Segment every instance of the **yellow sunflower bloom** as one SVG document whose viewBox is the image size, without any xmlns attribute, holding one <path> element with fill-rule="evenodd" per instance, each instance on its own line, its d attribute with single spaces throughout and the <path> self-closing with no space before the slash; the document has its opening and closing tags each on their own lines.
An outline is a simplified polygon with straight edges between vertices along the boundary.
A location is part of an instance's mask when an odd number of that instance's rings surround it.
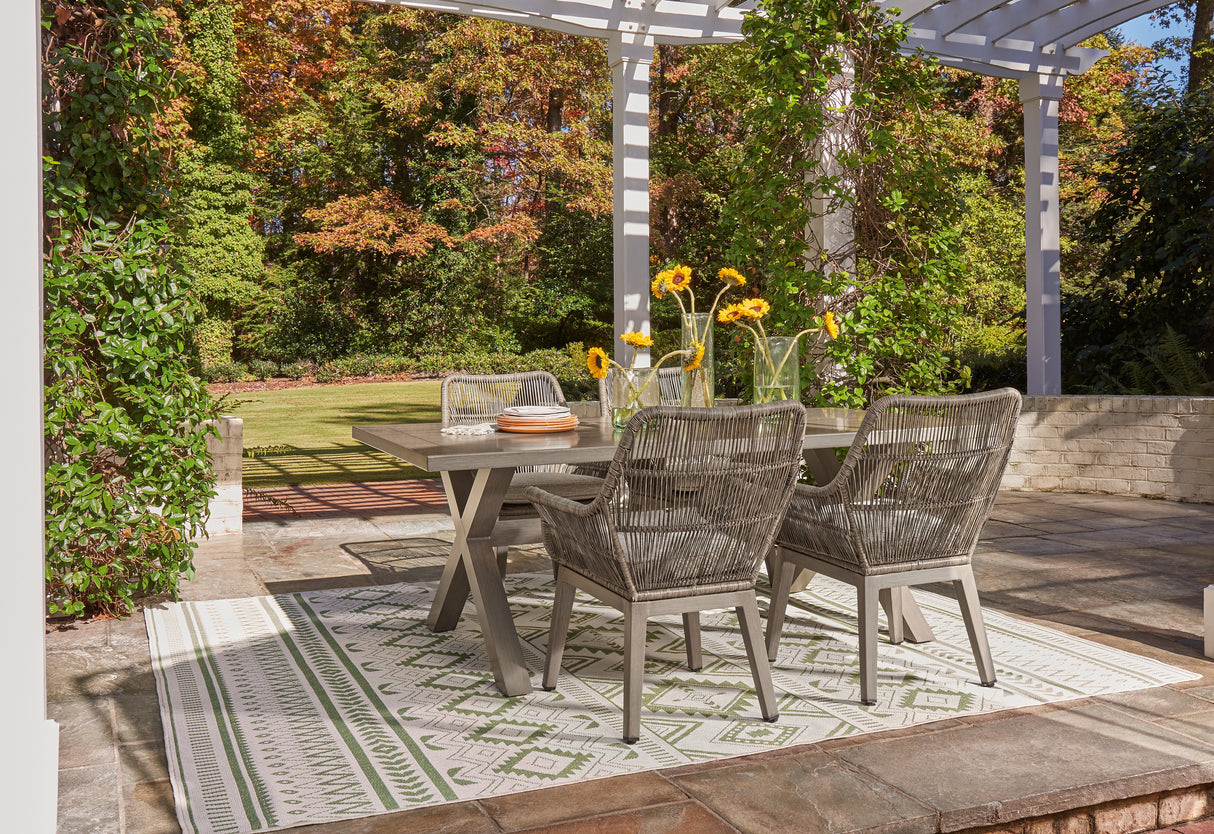
<svg viewBox="0 0 1214 834">
<path fill-rule="evenodd" d="M 828 335 L 832 339 L 836 339 L 839 334 L 839 327 L 832 312 L 826 312 L 824 315 L 824 327 Z"/>
<path fill-rule="evenodd" d="M 745 286 L 746 280 L 737 270 L 730 268 L 724 268 L 719 271 L 718 276 L 722 281 L 735 287 Z"/>
<path fill-rule="evenodd" d="M 671 275 L 668 285 L 669 289 L 677 292 L 688 288 L 690 284 L 692 275 L 692 270 L 689 266 L 683 265 L 678 265 L 669 271 Z"/>
<path fill-rule="evenodd" d="M 653 280 L 651 284 L 651 290 L 654 296 L 661 299 L 670 288 L 673 277 L 673 270 L 665 270 L 658 273 Z"/>
<path fill-rule="evenodd" d="M 736 303 L 728 305 L 720 310 L 717 315 L 717 321 L 721 323 L 732 323 L 738 321 L 742 316 L 740 304 Z"/>
<path fill-rule="evenodd" d="M 653 339 L 638 331 L 624 333 L 620 338 L 623 342 L 636 348 L 649 347 L 653 345 Z"/>
<path fill-rule="evenodd" d="M 690 362 L 683 367 L 684 372 L 690 372 L 700 368 L 705 354 L 706 348 L 703 343 L 697 341 L 692 343 L 694 350 L 694 354 Z"/>
<path fill-rule="evenodd" d="M 738 304 L 741 316 L 753 319 L 760 319 L 770 311 L 770 304 L 762 298 L 751 298 L 743 301 Z"/>
<path fill-rule="evenodd" d="M 599 347 L 591 347 L 588 353 L 587 366 L 592 376 L 597 379 L 602 379 L 607 376 L 608 368 L 608 358 L 605 352 Z"/>
</svg>

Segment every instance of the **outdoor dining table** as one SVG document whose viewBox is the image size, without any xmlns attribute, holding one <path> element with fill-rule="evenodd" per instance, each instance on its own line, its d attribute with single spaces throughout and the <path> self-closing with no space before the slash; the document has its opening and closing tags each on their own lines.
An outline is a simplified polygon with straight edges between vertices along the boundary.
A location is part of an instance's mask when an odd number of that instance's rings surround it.
<svg viewBox="0 0 1214 834">
<path fill-rule="evenodd" d="M 608 418 L 583 419 L 574 430 L 549 433 L 517 433 L 498 431 L 486 435 L 444 434 L 442 423 L 415 423 L 354 426 L 352 438 L 418 467 L 441 475 L 455 530 L 454 542 L 427 622 L 433 632 L 454 630 L 470 593 L 481 619 L 481 629 L 496 686 L 506 696 L 523 695 L 532 689 L 495 553 L 497 545 L 538 541 L 538 518 L 501 526 L 497 520 L 511 479 L 519 467 L 549 464 L 580 464 L 610 461 L 618 442 L 618 432 Z M 850 446 L 863 414 L 852 409 L 809 409 L 803 449 L 806 462 L 818 483 L 826 483 L 839 470 L 834 448 Z M 931 631 L 909 593 L 902 588 L 902 610 L 908 639 L 916 643 L 933 639 Z"/>
</svg>

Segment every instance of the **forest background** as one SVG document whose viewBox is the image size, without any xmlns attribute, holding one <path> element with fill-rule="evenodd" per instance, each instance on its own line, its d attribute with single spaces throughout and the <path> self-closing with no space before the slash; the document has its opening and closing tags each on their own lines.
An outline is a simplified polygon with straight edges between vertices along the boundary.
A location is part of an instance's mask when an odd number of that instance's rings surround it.
<svg viewBox="0 0 1214 834">
<path fill-rule="evenodd" d="M 168 165 L 163 199 L 172 206 L 173 256 L 202 306 L 194 337 L 204 376 L 210 380 L 320 372 L 322 378 L 394 369 L 441 370 L 471 356 L 553 351 L 544 362 L 612 341 L 610 83 L 603 43 L 488 21 L 334 0 L 155 3 L 171 76 L 156 101 L 160 150 Z M 1070 79 L 1060 108 L 1065 391 L 1169 390 L 1177 385 L 1136 372 L 1159 358 L 1170 328 L 1200 361 L 1209 350 L 1210 293 L 1166 286 L 1173 263 L 1206 252 L 1204 241 L 1173 242 L 1143 270 L 1142 249 L 1120 245 L 1142 219 L 1138 170 L 1155 165 L 1177 171 L 1168 149 L 1192 155 L 1209 136 L 1208 125 L 1173 131 L 1178 121 L 1200 122 L 1199 108 L 1152 78 L 1150 50 L 1112 37 L 1088 42 L 1113 52 L 1086 75 Z M 1024 367 L 1023 167 L 1022 114 L 1015 83 L 936 67 L 915 138 L 902 145 L 946 181 L 923 196 L 922 214 L 956 230 L 957 277 L 929 307 L 939 324 L 930 335 L 951 360 L 948 374 L 979 387 L 1022 382 Z M 651 229 L 654 267 L 686 262 L 706 276 L 727 265 L 749 271 L 752 292 L 768 293 L 765 279 L 779 268 L 737 244 L 744 163 L 759 131 L 746 118 L 759 91 L 743 69 L 757 47 L 746 43 L 688 48 L 660 46 L 653 72 Z M 1209 208 L 1174 182 L 1161 194 L 1183 209 Z M 655 332 L 677 330 L 675 306 L 654 303 Z M 1124 183 L 1126 149 L 1154 157 L 1130 162 L 1133 183 Z M 1169 132 L 1142 137 L 1170 108 Z M 1170 283 L 1192 285 L 1193 269 Z"/>
<path fill-rule="evenodd" d="M 171 590 L 191 569 L 192 544 L 206 517 L 205 419 L 216 411 L 200 381 L 283 375 L 327 381 L 347 375 L 549 368 L 572 397 L 594 390 L 585 362 L 587 347 L 612 345 L 611 80 L 603 43 L 489 21 L 341 0 L 43 0 L 48 609 L 57 614 L 126 610 L 134 594 Z M 1023 116 L 1015 82 L 977 76 L 899 55 L 900 30 L 862 0 L 762 0 L 766 15 L 749 17 L 743 44 L 657 48 L 651 87 L 651 260 L 655 271 L 682 262 L 711 283 L 720 267 L 738 268 L 748 280 L 740 293 L 770 300 L 769 331 L 795 332 L 834 312 L 843 328 L 839 340 L 815 342 L 805 369 L 811 399 L 858 406 L 887 391 L 941 392 L 1024 384 Z M 1083 76 L 1068 79 L 1060 109 L 1064 391 L 1210 394 L 1214 357 L 1214 110 L 1209 99 L 1212 0 L 1191 0 L 1168 12 L 1193 21 L 1187 77 L 1169 82 L 1151 73 L 1152 50 L 1105 34 L 1086 43 L 1112 52 Z M 815 143 L 836 116 L 825 111 L 843 52 L 856 66 L 851 145 L 841 156 L 847 187 L 819 167 Z M 853 214 L 857 235 L 849 252 L 813 254 L 805 244 L 809 187 Z M 750 345 L 717 335 L 718 395 L 746 392 Z M 652 322 L 660 351 L 678 342 L 678 307 L 655 299 Z M 814 385 L 815 350 L 843 371 Z"/>
</svg>

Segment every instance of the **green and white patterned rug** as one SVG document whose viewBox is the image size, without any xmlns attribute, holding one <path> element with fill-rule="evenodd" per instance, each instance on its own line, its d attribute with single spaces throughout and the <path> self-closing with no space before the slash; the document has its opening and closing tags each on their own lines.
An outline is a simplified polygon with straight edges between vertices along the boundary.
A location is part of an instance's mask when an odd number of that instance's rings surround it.
<svg viewBox="0 0 1214 834">
<path fill-rule="evenodd" d="M 1162 685 L 1197 677 L 1186 671 L 988 611 L 984 612 L 999 682 L 993 689 L 979 686 L 962 619 L 953 600 L 916 590 L 916 596 L 938 639 L 929 644 L 880 647 L 877 706 L 860 706 L 853 590 L 819 575 L 792 603 L 774 674 L 781 714 L 778 724 L 761 721 L 735 617 L 726 611 L 703 615 L 704 669 L 696 674 L 686 669 L 679 618 L 649 622 L 641 743 L 621 743 L 622 637 L 618 615 L 579 594 L 558 691 L 534 693 L 505 699 L 494 689 L 471 604 L 456 631 L 434 635 L 424 625 L 434 586 L 407 584 L 171 605 L 146 613 L 178 817 L 185 833 L 267 831 L 528 790 L 912 725 L 953 717 Z M 551 575 L 510 575 L 510 600 L 530 668 L 541 670 L 552 595 Z"/>
</svg>

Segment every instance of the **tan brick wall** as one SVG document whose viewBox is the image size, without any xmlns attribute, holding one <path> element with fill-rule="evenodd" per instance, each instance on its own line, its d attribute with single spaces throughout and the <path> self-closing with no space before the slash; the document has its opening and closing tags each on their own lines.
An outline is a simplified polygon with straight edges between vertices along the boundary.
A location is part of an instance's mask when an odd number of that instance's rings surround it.
<svg viewBox="0 0 1214 834">
<path fill-rule="evenodd" d="M 216 496 L 210 502 L 210 516 L 206 525 L 207 534 L 211 536 L 242 532 L 243 505 L 242 480 L 243 419 L 225 416 L 217 422 L 219 437 L 207 437 L 209 459 L 216 475 Z"/>
<path fill-rule="evenodd" d="M 1178 501 L 1214 503 L 1214 397 L 1179 397 L 1027 396 L 1024 401 L 1014 447 L 1002 485 L 1005 489 L 1105 493 L 1153 497 Z"/>
</svg>

